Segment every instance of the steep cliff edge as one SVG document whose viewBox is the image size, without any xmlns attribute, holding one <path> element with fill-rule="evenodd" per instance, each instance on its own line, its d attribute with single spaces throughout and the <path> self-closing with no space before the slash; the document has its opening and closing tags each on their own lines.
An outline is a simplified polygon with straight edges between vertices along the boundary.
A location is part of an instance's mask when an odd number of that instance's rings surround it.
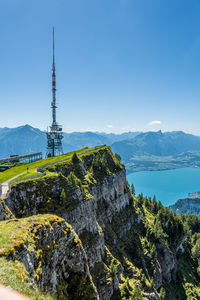
<svg viewBox="0 0 200 300">
<path fill-rule="evenodd" d="M 23 263 L 29 276 L 29 283 L 22 285 L 20 291 L 25 292 L 37 299 L 38 295 L 38 289 L 44 292 L 39 297 L 49 298 L 48 294 L 54 295 L 62 299 L 66 299 L 69 297 L 79 299 L 97 299 L 97 293 L 90 275 L 86 255 L 80 240 L 70 225 L 60 218 L 52 215 L 39 215 L 26 218 L 0 222 L 0 241 L 1 247 L 0 251 L 1 261 L 1 268 L 5 267 L 5 272 L 9 272 L 11 265 L 16 263 L 16 261 Z M 26 274 L 23 268 L 16 267 L 16 272 L 18 272 L 22 279 L 26 279 Z M 10 279 L 8 278 L 1 283 L 10 284 Z M 35 289 L 36 293 L 34 297 L 29 289 Z M 7 235 L 10 238 L 7 240 Z"/>
<path fill-rule="evenodd" d="M 59 299 L 103 299 L 107 300 L 128 299 L 188 299 L 188 293 L 193 293 L 193 299 L 199 299 L 200 291 L 198 287 L 199 279 L 196 269 L 196 260 L 191 257 L 191 247 L 187 231 L 184 227 L 184 221 L 158 203 L 142 196 L 136 198 L 131 193 L 126 180 L 125 168 L 107 146 L 79 157 L 75 154 L 71 160 L 46 167 L 46 176 L 33 180 L 26 180 L 13 186 L 10 195 L 2 205 L 10 215 L 6 213 L 7 219 L 14 216 L 18 219 L 4 221 L 0 223 L 5 229 L 9 226 L 16 229 L 15 223 L 26 229 L 25 234 L 26 239 L 21 241 L 19 249 L 11 254 L 8 250 L 0 252 L 1 256 L 10 263 L 18 261 L 24 265 L 29 277 L 31 286 L 36 290 L 36 286 L 44 295 L 48 294 Z M 189 270 L 191 277 L 185 280 L 184 259 L 187 259 Z M 8 240 L 8 246 L 13 240 L 10 230 L 11 239 Z M 45 215 L 50 213 L 58 216 Z"/>
</svg>

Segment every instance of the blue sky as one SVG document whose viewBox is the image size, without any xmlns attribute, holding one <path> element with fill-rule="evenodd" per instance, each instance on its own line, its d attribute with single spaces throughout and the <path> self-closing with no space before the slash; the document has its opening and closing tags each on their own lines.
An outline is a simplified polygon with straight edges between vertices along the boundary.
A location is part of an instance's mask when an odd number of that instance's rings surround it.
<svg viewBox="0 0 200 300">
<path fill-rule="evenodd" d="M 87 130 L 113 132 L 159 130 L 167 131 L 180 130 L 200 135 L 200 17 L 200 0 L 59 0 L 55 1 L 49 0 L 0 0 L 0 112 L 0 127 L 12 127 L 27 124 L 43 129 L 50 125 L 51 119 L 50 103 L 51 99 L 52 34 L 52 26 L 55 25 L 57 92 L 58 109 L 57 113 L 58 119 L 66 132 Z"/>
</svg>

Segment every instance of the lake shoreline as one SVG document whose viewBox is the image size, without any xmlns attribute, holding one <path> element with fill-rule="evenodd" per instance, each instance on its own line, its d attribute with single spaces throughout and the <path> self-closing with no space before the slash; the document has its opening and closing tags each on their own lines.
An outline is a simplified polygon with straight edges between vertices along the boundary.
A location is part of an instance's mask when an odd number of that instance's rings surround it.
<svg viewBox="0 0 200 300">
<path fill-rule="evenodd" d="M 160 170 L 151 170 L 134 172 L 127 174 L 127 179 L 130 185 L 134 184 L 137 195 L 141 193 L 145 196 L 149 197 L 153 197 L 155 195 L 157 200 L 162 202 L 163 206 L 169 206 L 174 204 L 180 199 L 188 198 L 188 193 L 193 193 L 200 190 L 200 168 L 194 167 L 196 168 L 186 167 L 188 168 L 181 167 L 183 168 L 179 168 Z"/>
<path fill-rule="evenodd" d="M 128 169 L 130 168 L 126 167 L 126 174 L 129 175 L 133 173 L 136 173 L 146 171 L 164 171 L 177 169 L 188 168 L 200 169 L 200 166 L 188 166 L 190 165 L 186 166 L 184 165 L 182 166 L 178 166 L 163 168 L 144 168 L 132 169 Z"/>
</svg>

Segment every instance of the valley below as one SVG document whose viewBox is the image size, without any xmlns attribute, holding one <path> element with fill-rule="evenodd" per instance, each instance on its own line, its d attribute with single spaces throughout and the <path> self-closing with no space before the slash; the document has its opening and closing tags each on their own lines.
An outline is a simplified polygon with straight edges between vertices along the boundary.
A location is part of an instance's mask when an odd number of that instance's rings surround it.
<svg viewBox="0 0 200 300">
<path fill-rule="evenodd" d="M 126 162 L 127 175 L 133 172 L 145 171 L 149 170 L 150 171 L 154 171 L 165 170 L 181 168 L 200 168 L 200 151 L 190 151 L 183 153 L 171 156 L 167 156 L 145 155 L 133 155 L 130 160 L 131 161 Z"/>
</svg>

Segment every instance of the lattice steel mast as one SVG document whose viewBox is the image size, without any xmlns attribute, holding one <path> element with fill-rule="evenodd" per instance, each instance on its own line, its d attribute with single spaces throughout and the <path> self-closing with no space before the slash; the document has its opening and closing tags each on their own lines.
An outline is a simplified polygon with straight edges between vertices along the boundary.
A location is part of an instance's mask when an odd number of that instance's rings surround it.
<svg viewBox="0 0 200 300">
<path fill-rule="evenodd" d="M 47 157 L 50 157 L 62 154 L 63 153 L 62 146 L 62 141 L 63 137 L 62 126 L 57 124 L 56 117 L 56 107 L 57 109 L 56 102 L 56 82 L 55 67 L 54 38 L 54 27 L 53 30 L 53 56 L 52 75 L 52 100 L 51 104 L 52 112 L 52 124 L 47 131 Z"/>
</svg>

